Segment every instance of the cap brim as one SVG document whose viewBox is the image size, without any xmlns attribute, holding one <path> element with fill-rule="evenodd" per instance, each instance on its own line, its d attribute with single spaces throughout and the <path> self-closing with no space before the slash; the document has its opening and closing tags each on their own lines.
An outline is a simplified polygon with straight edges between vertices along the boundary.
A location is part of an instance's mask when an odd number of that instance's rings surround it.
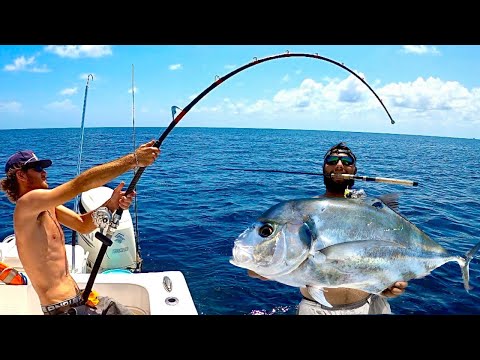
<svg viewBox="0 0 480 360">
<path fill-rule="evenodd" d="M 30 168 L 31 167 L 36 167 L 34 166 L 39 165 L 43 168 L 47 168 L 51 166 L 52 165 L 52 161 L 48 159 L 44 159 L 46 160 L 42 160 L 32 161 L 27 164 L 24 164 Z"/>
</svg>

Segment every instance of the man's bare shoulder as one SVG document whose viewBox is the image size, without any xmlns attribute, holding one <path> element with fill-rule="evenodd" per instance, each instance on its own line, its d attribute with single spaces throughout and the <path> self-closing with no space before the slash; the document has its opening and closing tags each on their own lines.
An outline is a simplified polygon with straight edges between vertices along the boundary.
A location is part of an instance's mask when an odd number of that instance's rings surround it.
<svg viewBox="0 0 480 360">
<path fill-rule="evenodd" d="M 49 194 L 51 190 L 47 189 L 36 189 L 30 191 L 19 198 L 16 202 L 14 213 L 15 218 L 26 216 L 37 216 L 42 212 L 47 209 L 42 209 L 34 210 L 38 207 L 33 206 L 33 204 L 37 203 L 46 198 Z"/>
<path fill-rule="evenodd" d="M 28 206 L 28 204 L 41 198 L 49 196 L 49 193 L 51 193 L 51 189 L 34 189 L 21 196 L 16 202 L 16 206 Z"/>
</svg>

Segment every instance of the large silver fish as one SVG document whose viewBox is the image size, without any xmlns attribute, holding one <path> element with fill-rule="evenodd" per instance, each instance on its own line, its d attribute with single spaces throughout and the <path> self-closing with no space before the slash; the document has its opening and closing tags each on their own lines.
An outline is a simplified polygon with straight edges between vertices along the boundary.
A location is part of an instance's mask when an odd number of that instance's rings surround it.
<svg viewBox="0 0 480 360">
<path fill-rule="evenodd" d="M 473 256 L 480 247 L 480 241 L 463 257 L 453 255 L 396 211 L 394 206 L 388 206 L 389 201 L 370 197 L 362 197 L 357 199 L 335 198 L 313 198 L 284 201 L 272 207 L 261 215 L 252 226 L 245 230 L 235 241 L 230 261 L 233 265 L 251 270 L 264 277 L 295 287 L 306 287 L 313 298 L 324 306 L 331 307 L 324 295 L 324 288 L 349 288 L 358 289 L 374 294 L 379 294 L 395 282 L 401 280 L 407 281 L 429 275 L 433 270 L 450 261 L 456 261 L 460 265 L 465 289 L 469 292 L 469 264 Z"/>
</svg>

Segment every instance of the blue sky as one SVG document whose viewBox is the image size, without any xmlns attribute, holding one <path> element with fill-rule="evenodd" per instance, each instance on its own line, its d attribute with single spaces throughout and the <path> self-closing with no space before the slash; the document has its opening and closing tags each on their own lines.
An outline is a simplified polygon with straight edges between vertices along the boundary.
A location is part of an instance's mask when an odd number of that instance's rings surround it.
<svg viewBox="0 0 480 360">
<path fill-rule="evenodd" d="M 303 129 L 351 131 L 475 138 L 480 138 L 480 79 L 476 74 L 480 58 L 480 45 L 457 46 L 393 45 L 168 45 L 20 45 L 0 45 L 0 129 L 81 127 L 87 75 L 93 74 L 89 84 L 84 127 L 167 127 L 172 120 L 171 106 L 184 108 L 216 79 L 253 60 L 287 52 L 317 54 L 342 63 L 366 80 L 382 100 L 396 123 L 392 125 L 387 114 L 372 92 L 357 78 L 344 69 L 328 62 L 310 58 L 283 58 L 266 62 L 249 68 L 235 75 L 211 91 L 192 108 L 177 126 Z M 132 84 L 136 92 L 132 96 Z"/>
</svg>

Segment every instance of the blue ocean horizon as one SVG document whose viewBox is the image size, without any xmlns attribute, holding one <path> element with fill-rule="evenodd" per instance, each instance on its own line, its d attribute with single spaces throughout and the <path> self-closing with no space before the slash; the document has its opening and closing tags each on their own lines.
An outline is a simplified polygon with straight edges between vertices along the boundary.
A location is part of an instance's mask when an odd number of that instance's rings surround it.
<svg viewBox="0 0 480 360">
<path fill-rule="evenodd" d="M 324 192 L 322 176 L 225 170 L 221 168 L 264 169 L 309 172 L 321 172 L 323 155 L 329 147 L 341 141 L 346 142 L 357 155 L 359 175 L 405 179 L 419 182 L 418 187 L 356 181 L 355 188 L 364 189 L 369 196 L 399 193 L 399 212 L 454 255 L 464 256 L 479 240 L 480 209 L 478 197 L 480 177 L 474 166 L 478 163 L 475 154 L 480 153 L 480 140 L 424 136 L 330 131 L 298 130 L 177 127 L 163 141 L 160 158 L 144 171 L 137 185 L 137 197 L 139 240 L 144 272 L 179 270 L 184 274 L 199 314 L 204 315 L 293 315 L 301 298 L 298 289 L 275 282 L 250 278 L 245 271 L 229 263 L 234 240 L 264 211 L 283 200 L 316 196 Z M 480 263 L 478 254 L 470 263 L 470 284 L 473 288 L 469 293 L 464 289 L 460 266 L 455 262 L 449 262 L 422 279 L 411 280 L 404 294 L 389 301 L 393 312 L 400 315 L 480 315 Z M 50 189 L 76 176 L 81 130 L 76 128 L 0 130 L 0 158 L 4 164 L 9 156 L 17 150 L 32 149 L 41 158 L 50 158 L 54 164 L 47 170 Z M 81 170 L 106 162 L 133 151 L 134 147 L 153 139 L 157 140 L 166 128 L 135 128 L 135 140 L 132 128 L 85 128 Z M 13 233 L 12 215 L 14 207 L 2 192 L 0 196 L 0 240 Z M 131 170 L 107 185 L 116 186 L 122 179 L 128 185 L 134 176 Z M 71 230 L 64 228 L 68 244 L 71 238 Z M 73 209 L 73 200 L 65 205 Z"/>
</svg>

